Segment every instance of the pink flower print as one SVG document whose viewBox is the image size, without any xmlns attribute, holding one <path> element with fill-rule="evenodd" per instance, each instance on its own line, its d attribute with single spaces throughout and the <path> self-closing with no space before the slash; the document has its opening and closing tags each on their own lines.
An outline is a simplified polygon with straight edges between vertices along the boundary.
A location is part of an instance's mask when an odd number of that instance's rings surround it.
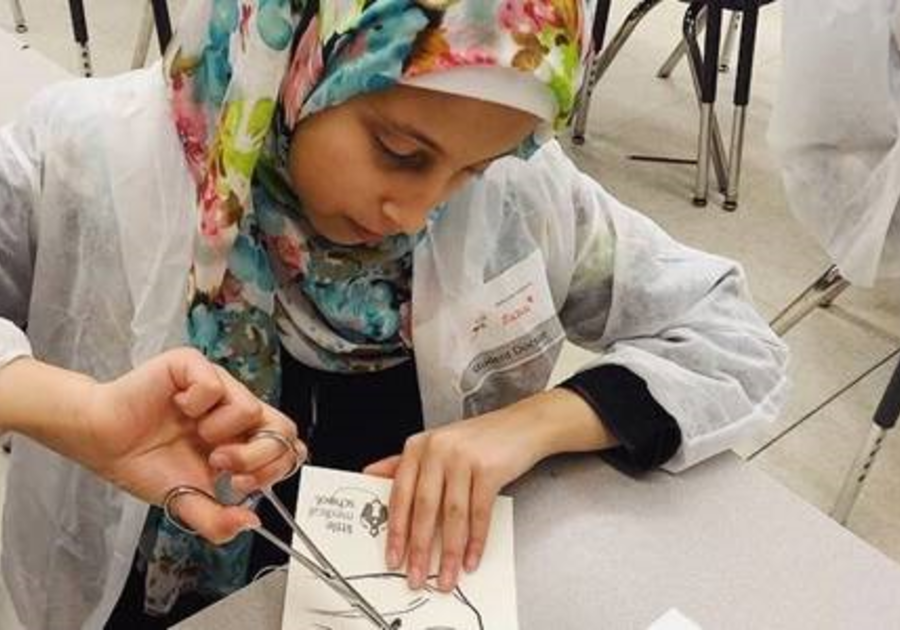
<svg viewBox="0 0 900 630">
<path fill-rule="evenodd" d="M 308 260 L 308 254 L 302 247 L 299 241 L 284 235 L 280 235 L 273 238 L 272 241 L 279 260 L 290 273 L 292 277 L 305 272 Z"/>
<path fill-rule="evenodd" d="M 289 128 L 293 129 L 299 119 L 303 104 L 305 100 L 321 76 L 324 67 L 317 18 L 313 18 L 303 35 L 293 57 L 290 68 L 285 76 L 282 86 L 282 98 Z"/>
<path fill-rule="evenodd" d="M 353 38 L 350 43 L 346 48 L 343 53 L 341 61 L 345 63 L 363 56 L 368 51 L 368 38 L 364 32 L 363 32 Z"/>
<path fill-rule="evenodd" d="M 562 22 L 551 0 L 505 0 L 501 5 L 498 16 L 498 20 L 503 27 L 516 35 L 535 35 L 548 28 L 558 28 L 562 26 Z"/>
<path fill-rule="evenodd" d="M 207 137 L 206 120 L 205 113 L 201 105 L 193 101 L 181 76 L 175 78 L 173 85 L 172 104 L 174 118 L 176 129 L 185 151 L 185 157 L 192 174 L 196 180 L 202 179 L 206 169 Z"/>
<path fill-rule="evenodd" d="M 480 66 L 497 65 L 496 57 L 489 51 L 475 46 L 468 48 L 461 47 L 453 49 L 443 30 L 433 29 L 421 36 L 416 44 L 416 48 L 405 74 L 408 79 L 422 74 L 466 66 Z"/>
<path fill-rule="evenodd" d="M 254 11 L 252 6 L 244 3 L 241 7 L 240 27 L 239 28 L 241 36 L 242 48 L 246 50 L 246 43 L 248 39 L 249 27 L 249 23 Z"/>
<path fill-rule="evenodd" d="M 220 302 L 224 304 L 229 304 L 238 303 L 242 301 L 243 284 L 229 271 L 227 271 L 222 281 L 218 297 Z"/>
<path fill-rule="evenodd" d="M 217 192 L 215 178 L 210 176 L 201 184 L 199 202 L 201 215 L 200 220 L 200 229 L 201 233 L 210 244 L 214 244 L 221 236 L 222 229 L 227 226 L 223 225 L 222 220 L 223 215 L 221 211 L 222 201 Z"/>
</svg>

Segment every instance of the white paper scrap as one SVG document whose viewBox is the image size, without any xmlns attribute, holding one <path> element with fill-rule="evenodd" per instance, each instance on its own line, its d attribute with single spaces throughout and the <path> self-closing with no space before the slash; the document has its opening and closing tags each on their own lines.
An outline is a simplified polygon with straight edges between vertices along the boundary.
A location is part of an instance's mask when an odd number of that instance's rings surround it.
<svg viewBox="0 0 900 630">
<path fill-rule="evenodd" d="M 700 626 L 685 616 L 675 608 L 672 608 L 650 626 L 647 630 L 703 630 Z"/>
</svg>

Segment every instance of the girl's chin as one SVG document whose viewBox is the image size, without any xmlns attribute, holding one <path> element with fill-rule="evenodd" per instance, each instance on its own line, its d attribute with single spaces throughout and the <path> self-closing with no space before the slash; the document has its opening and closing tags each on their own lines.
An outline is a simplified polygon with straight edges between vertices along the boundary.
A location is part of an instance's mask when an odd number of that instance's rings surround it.
<svg viewBox="0 0 900 630">
<path fill-rule="evenodd" d="M 350 219 L 342 220 L 338 226 L 328 222 L 324 225 L 313 217 L 307 217 L 315 233 L 332 243 L 343 246 L 358 246 L 365 245 L 372 246 L 381 243 L 386 237 L 367 230 L 362 226 Z"/>
</svg>

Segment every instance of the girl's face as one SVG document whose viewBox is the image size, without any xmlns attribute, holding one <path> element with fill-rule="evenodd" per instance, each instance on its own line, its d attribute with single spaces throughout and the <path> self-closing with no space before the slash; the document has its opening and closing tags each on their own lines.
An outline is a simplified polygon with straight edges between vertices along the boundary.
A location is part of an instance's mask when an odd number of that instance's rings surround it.
<svg viewBox="0 0 900 630">
<path fill-rule="evenodd" d="M 305 119 L 295 130 L 290 146 L 289 171 L 294 191 L 303 202 L 305 215 L 318 233 L 335 243 L 349 245 L 377 243 L 386 236 L 401 233 L 414 234 L 424 227 L 428 214 L 470 178 L 483 172 L 493 160 L 512 152 L 536 127 L 540 120 L 533 115 L 501 105 L 435 91 L 399 86 L 373 94 L 359 97 Z"/>
</svg>

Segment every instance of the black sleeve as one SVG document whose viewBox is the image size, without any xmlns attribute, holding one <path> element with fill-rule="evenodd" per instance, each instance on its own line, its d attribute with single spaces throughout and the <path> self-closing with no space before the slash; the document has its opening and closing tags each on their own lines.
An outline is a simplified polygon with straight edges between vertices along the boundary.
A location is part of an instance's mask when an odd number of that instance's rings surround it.
<svg viewBox="0 0 900 630">
<path fill-rule="evenodd" d="M 575 375 L 559 385 L 580 395 L 592 408 L 608 429 L 620 442 L 620 446 L 600 452 L 603 458 L 618 469 L 628 473 L 643 472 L 660 466 L 673 456 L 681 444 L 681 431 L 676 421 L 651 395 L 644 380 L 625 368 L 615 365 L 604 365 Z"/>
</svg>

